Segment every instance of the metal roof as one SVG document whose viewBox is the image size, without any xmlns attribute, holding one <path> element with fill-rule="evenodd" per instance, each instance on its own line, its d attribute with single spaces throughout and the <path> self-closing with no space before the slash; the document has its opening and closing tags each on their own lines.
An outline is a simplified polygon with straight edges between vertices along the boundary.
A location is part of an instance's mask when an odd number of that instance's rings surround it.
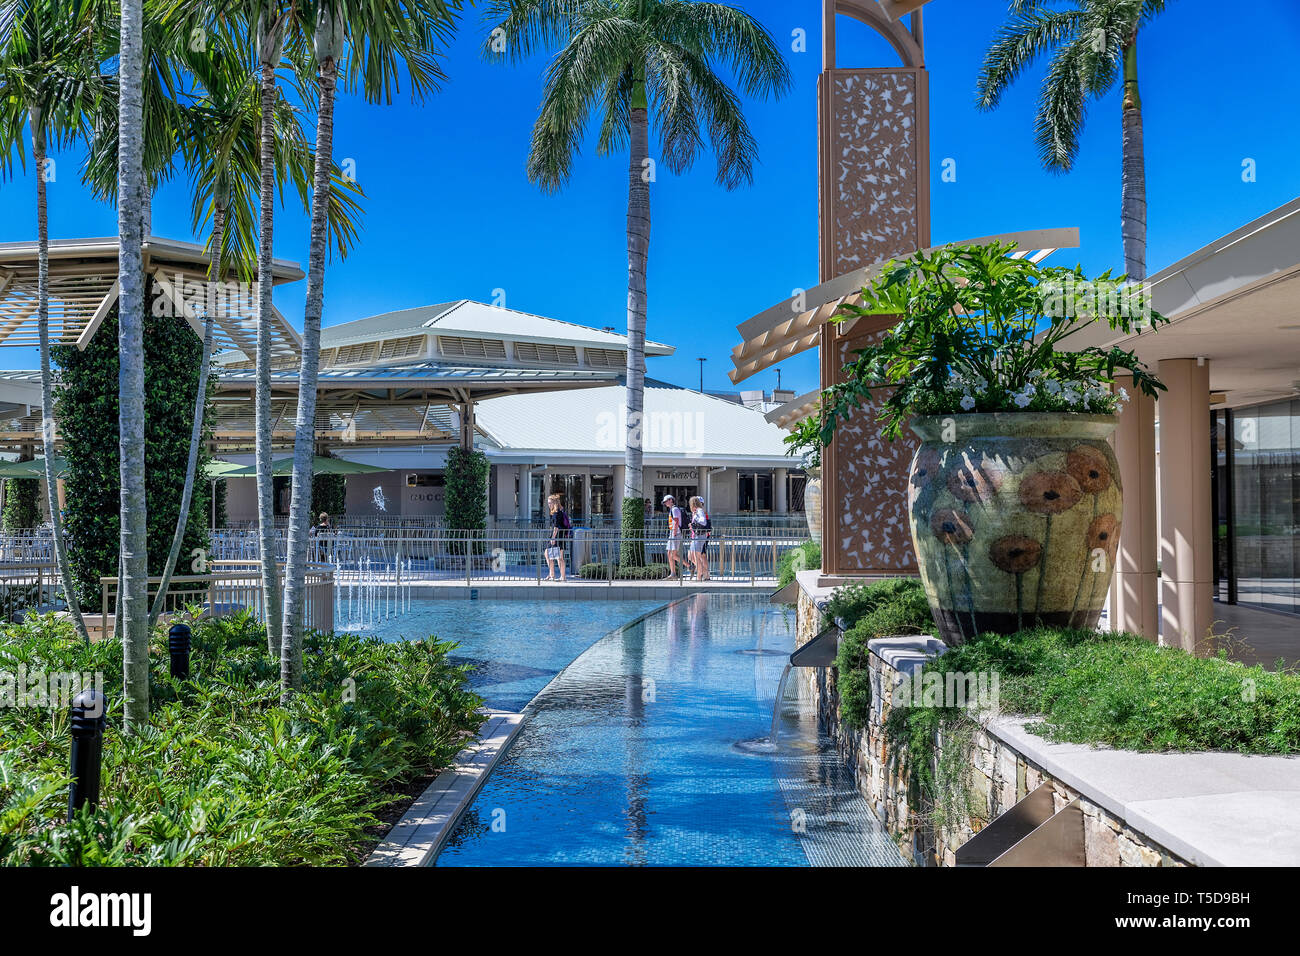
<svg viewBox="0 0 1300 956">
<path fill-rule="evenodd" d="M 377 338 L 435 334 L 477 338 L 492 338 L 617 349 L 627 349 L 627 339 L 625 335 L 467 299 L 430 305 L 381 314 L 327 327 L 322 330 L 321 348 L 331 348 L 373 341 Z M 646 341 L 647 355 L 670 355 L 676 350 L 673 346 Z"/>
<path fill-rule="evenodd" d="M 700 460 L 719 459 L 748 459 L 758 463 L 797 466 L 788 456 L 781 428 L 766 421 L 762 411 L 689 389 L 647 378 L 644 393 L 643 455 L 647 458 Z M 545 455 L 568 453 L 622 457 L 625 445 L 626 387 L 621 383 L 615 386 L 492 399 L 476 406 L 476 421 L 488 439 L 504 452 Z"/>
</svg>

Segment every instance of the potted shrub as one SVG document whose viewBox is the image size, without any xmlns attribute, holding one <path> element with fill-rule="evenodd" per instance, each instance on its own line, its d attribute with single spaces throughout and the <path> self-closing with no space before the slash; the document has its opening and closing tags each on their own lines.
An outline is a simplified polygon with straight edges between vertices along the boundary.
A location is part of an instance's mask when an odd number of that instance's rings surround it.
<svg viewBox="0 0 1300 956">
<path fill-rule="evenodd" d="M 1054 268 L 1007 256 L 1015 246 L 994 243 L 984 246 L 948 247 L 891 265 L 864 291 L 860 304 L 842 306 L 833 321 L 868 315 L 898 315 L 900 321 L 875 345 L 862 350 L 846 370 L 846 382 L 824 392 L 820 440 L 829 441 L 837 424 L 875 390 L 888 389 L 881 415 L 883 435 L 892 439 L 907 425 L 922 439 L 909 471 L 909 504 L 912 538 L 923 583 L 943 638 L 951 645 L 983 630 L 1009 634 L 1033 624 L 1095 628 L 1107 593 L 1123 517 L 1119 469 L 1108 441 L 1128 394 L 1114 382 L 1121 369 L 1143 393 L 1154 396 L 1164 387 L 1131 352 L 1116 348 L 1062 349 L 1070 334 L 1100 320 L 1125 333 L 1151 328 L 1167 320 L 1150 310 L 1147 291 L 1106 274 L 1089 282 L 1080 269 Z"/>
</svg>

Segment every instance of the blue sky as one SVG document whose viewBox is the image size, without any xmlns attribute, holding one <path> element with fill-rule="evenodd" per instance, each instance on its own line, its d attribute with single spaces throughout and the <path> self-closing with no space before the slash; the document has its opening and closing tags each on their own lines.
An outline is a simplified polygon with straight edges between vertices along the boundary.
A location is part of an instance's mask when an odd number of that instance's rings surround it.
<svg viewBox="0 0 1300 956">
<path fill-rule="evenodd" d="M 423 104 L 368 105 L 346 96 L 339 103 L 335 141 L 337 159 L 352 159 L 367 199 L 361 246 L 326 272 L 326 326 L 381 312 L 460 298 L 491 300 L 502 291 L 509 307 L 595 326 L 625 327 L 626 279 L 625 239 L 626 158 L 584 154 L 566 191 L 546 197 L 525 180 L 524 163 L 541 88 L 542 59 L 517 67 L 489 65 L 478 54 L 483 25 L 472 10 L 447 56 L 448 86 Z M 1300 4 L 1295 0 L 1254 0 L 1250 18 L 1226 15 L 1223 0 L 1172 0 L 1169 11 L 1144 33 L 1139 55 L 1145 120 L 1150 272 L 1300 194 L 1300 72 Z M 820 66 L 820 0 L 740 0 L 790 50 L 793 30 L 807 31 L 808 52 L 788 54 L 796 85 L 782 101 L 747 105 L 762 157 L 753 186 L 729 194 L 714 184 L 710 156 L 680 178 L 661 169 L 652 193 L 649 336 L 678 346 L 676 357 L 651 359 L 650 375 L 685 384 L 698 383 L 698 356 L 706 356 L 705 387 L 725 390 L 736 324 L 817 280 L 815 82 Z M 1032 122 L 1041 69 L 1024 76 L 993 115 L 976 112 L 972 94 L 981 58 L 1006 9 L 1005 0 L 934 0 L 926 14 L 927 64 L 931 73 L 932 234 L 935 241 L 1049 226 L 1080 226 L 1083 248 L 1057 253 L 1055 263 L 1081 261 L 1090 273 L 1122 266 L 1119 231 L 1119 93 L 1092 103 L 1079 162 L 1069 176 L 1052 175 L 1039 168 L 1032 143 Z M 78 153 L 58 154 L 58 178 L 50 187 L 51 238 L 110 235 L 116 232 L 115 211 L 90 199 L 77 181 Z M 35 238 L 34 182 L 29 176 L 0 184 L 0 242 Z M 839 60 L 841 66 L 890 66 L 898 60 L 871 32 L 841 18 Z M 192 239 L 184 183 L 172 183 L 154 199 L 154 233 Z M 306 263 L 308 228 L 300 207 L 277 211 L 276 255 Z M 816 358 L 810 352 L 782 363 L 782 384 L 802 392 L 817 386 Z M 300 326 L 305 282 L 276 290 L 279 309 Z M 0 366 L 35 368 L 30 349 L 0 352 Z M 740 386 L 772 388 L 777 376 L 770 369 Z M 956 161 L 956 182 L 940 181 L 942 162 Z M 1242 163 L 1255 160 L 1256 181 L 1243 182 Z"/>
</svg>

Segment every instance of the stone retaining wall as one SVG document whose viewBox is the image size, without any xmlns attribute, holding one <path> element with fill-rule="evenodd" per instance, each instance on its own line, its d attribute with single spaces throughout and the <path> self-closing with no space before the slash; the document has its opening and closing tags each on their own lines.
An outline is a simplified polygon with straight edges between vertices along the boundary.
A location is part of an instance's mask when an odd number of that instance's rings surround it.
<svg viewBox="0 0 1300 956">
<path fill-rule="evenodd" d="M 974 834 L 1044 782 L 1052 786 L 1057 811 L 1077 797 L 1084 815 L 1086 865 L 1091 866 L 1187 866 L 1185 861 L 1134 830 L 1083 794 L 1063 784 L 985 727 L 978 727 L 962 742 L 938 740 L 936 753 L 954 745 L 970 749 L 959 765 L 970 765 L 966 781 L 967 799 L 950 801 L 964 804 L 949 826 L 938 826 L 933 808 L 911 806 L 906 765 L 887 739 L 883 727 L 892 706 L 892 694 L 903 673 L 916 670 L 924 658 L 944 648 L 937 640 L 915 640 L 872 642 L 870 661 L 872 700 L 871 714 L 866 728 L 854 729 L 841 719 L 835 668 L 807 668 L 799 671 L 799 692 L 815 703 L 820 720 L 836 744 L 842 758 L 854 769 L 857 786 L 896 840 L 903 854 L 919 866 L 955 866 L 955 851 Z M 797 609 L 798 645 L 810 640 L 826 625 L 822 614 L 810 596 L 801 589 Z"/>
</svg>

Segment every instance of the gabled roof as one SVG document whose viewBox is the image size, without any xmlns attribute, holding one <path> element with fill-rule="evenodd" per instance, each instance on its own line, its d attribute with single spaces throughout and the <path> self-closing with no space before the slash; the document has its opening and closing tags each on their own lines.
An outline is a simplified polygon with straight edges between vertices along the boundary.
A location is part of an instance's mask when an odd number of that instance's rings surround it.
<svg viewBox="0 0 1300 956">
<path fill-rule="evenodd" d="M 462 298 L 454 302 L 435 304 L 381 314 L 328 327 L 322 330 L 321 348 L 331 348 L 372 341 L 380 337 L 401 337 L 426 334 L 452 335 L 470 338 L 496 338 L 617 349 L 627 348 L 627 336 L 568 322 Z M 646 341 L 646 355 L 671 355 L 676 349 L 665 344 Z"/>
<path fill-rule="evenodd" d="M 647 378 L 644 392 L 646 417 L 643 432 L 644 457 L 704 459 L 729 458 L 751 459 L 771 464 L 796 466 L 786 453 L 782 429 L 766 421 L 762 412 L 724 399 Z M 626 387 L 622 385 L 497 398 L 479 403 L 475 420 L 490 442 L 505 452 L 547 454 L 557 452 L 623 452 L 625 436 L 622 414 L 626 406 Z"/>
</svg>

